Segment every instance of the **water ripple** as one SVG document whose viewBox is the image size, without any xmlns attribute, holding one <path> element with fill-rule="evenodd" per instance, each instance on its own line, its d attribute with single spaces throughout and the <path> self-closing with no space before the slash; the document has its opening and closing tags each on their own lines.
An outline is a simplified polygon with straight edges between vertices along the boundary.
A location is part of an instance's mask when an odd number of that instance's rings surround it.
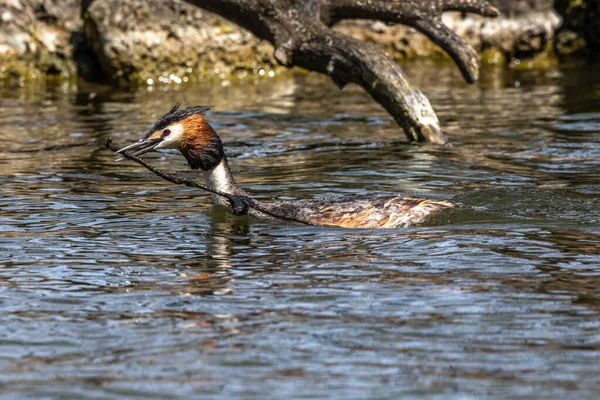
<svg viewBox="0 0 600 400">
<path fill-rule="evenodd" d="M 510 71 L 484 70 L 478 86 L 464 86 L 454 68 L 429 68 L 407 68 L 414 82 L 426 91 L 455 147 L 447 148 L 407 145 L 393 120 L 357 87 L 339 91 L 325 79 L 304 75 L 252 85 L 135 93 L 83 86 L 72 92 L 49 88 L 45 92 L 5 90 L 0 107 L 0 162 L 2 166 L 0 208 L 0 385 L 6 398 L 303 398 L 595 398 L 600 386 L 596 371 L 600 354 L 600 233 L 598 171 L 600 155 L 600 81 L 593 70 Z M 239 182 L 260 198 L 309 198 L 350 193 L 397 192 L 461 201 L 464 207 L 419 227 L 381 231 L 311 227 L 239 218 L 210 207 L 210 198 L 202 192 L 161 182 L 134 163 L 118 162 L 102 146 L 109 135 L 123 144 L 137 139 L 170 103 L 215 104 L 208 117 L 222 136 Z M 196 178 L 176 151 L 147 156 L 158 167 Z"/>
</svg>

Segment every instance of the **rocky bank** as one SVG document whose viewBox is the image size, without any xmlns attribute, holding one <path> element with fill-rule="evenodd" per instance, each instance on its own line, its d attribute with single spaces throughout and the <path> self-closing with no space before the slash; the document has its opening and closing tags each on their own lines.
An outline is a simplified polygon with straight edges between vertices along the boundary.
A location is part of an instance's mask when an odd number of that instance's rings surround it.
<svg viewBox="0 0 600 400">
<path fill-rule="evenodd" d="M 0 78 L 17 81 L 49 75 L 70 79 L 76 77 L 122 84 L 152 84 L 172 82 L 178 83 L 204 79 L 216 78 L 226 81 L 274 70 L 277 64 L 273 58 L 271 45 L 256 39 L 252 34 L 213 14 L 179 0 L 96 0 L 82 16 L 80 0 L 0 0 Z M 562 19 L 550 0 L 492 0 L 503 13 L 499 19 L 485 19 L 477 16 L 448 13 L 444 15 L 444 22 L 479 51 L 485 63 L 509 63 L 522 66 L 544 65 L 554 60 L 553 49 L 558 48 L 561 53 L 575 52 L 587 46 L 594 49 L 600 48 L 599 22 L 591 17 L 589 8 L 577 8 L 583 1 L 566 1 L 564 6 L 557 4 L 558 10 L 563 13 L 567 25 L 561 25 Z M 444 56 L 440 50 L 414 29 L 369 21 L 344 21 L 334 28 L 361 39 L 377 43 L 396 59 L 420 57 Z M 598 11 L 600 0 L 586 0 Z"/>
</svg>

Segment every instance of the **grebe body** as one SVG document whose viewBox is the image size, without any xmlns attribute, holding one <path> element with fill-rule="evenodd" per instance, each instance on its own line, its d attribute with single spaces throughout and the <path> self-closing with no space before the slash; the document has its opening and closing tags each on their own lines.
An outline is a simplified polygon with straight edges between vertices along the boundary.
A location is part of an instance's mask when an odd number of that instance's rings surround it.
<svg viewBox="0 0 600 400">
<path fill-rule="evenodd" d="M 350 228 L 390 228 L 405 227 L 424 222 L 430 216 L 444 210 L 456 208 L 457 204 L 450 201 L 401 196 L 390 194 L 365 195 L 361 194 L 318 199 L 264 202 L 260 202 L 261 208 L 269 214 L 250 208 L 248 214 L 256 218 L 273 220 L 275 214 L 287 220 L 303 221 L 312 225 L 331 226 Z M 206 121 L 203 114 L 209 107 L 191 107 L 181 110 L 178 103 L 166 114 L 159 118 L 143 139 L 119 150 L 118 152 L 130 151 L 133 155 L 138 156 L 154 150 L 171 148 L 178 149 L 187 160 L 192 169 L 201 170 L 207 185 L 213 189 L 229 194 L 241 196 L 250 196 L 235 181 L 228 164 L 220 137 Z M 221 196 L 212 194 L 213 202 L 218 205 L 229 207 L 229 200 Z"/>
</svg>

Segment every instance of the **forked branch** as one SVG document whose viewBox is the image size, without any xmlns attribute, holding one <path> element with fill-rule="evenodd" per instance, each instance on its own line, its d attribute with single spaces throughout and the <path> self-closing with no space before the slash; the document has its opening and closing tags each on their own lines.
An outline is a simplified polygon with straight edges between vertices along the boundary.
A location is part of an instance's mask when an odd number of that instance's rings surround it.
<svg viewBox="0 0 600 400">
<path fill-rule="evenodd" d="M 444 11 L 458 11 L 477 14 L 487 17 L 495 17 L 499 16 L 499 11 L 485 0 L 432 0 L 428 1 L 410 0 L 373 0 L 369 1 L 345 0 L 328 0 L 328 16 L 331 24 L 343 19 L 365 19 L 378 20 L 389 23 L 396 23 L 406 25 L 417 29 L 451 56 L 461 71 L 466 81 L 471 84 L 478 79 L 479 69 L 478 58 L 475 50 L 442 23 L 441 16 Z"/>
<path fill-rule="evenodd" d="M 255 34 L 259 38 L 271 42 L 275 48 L 274 56 L 278 62 L 287 67 L 298 66 L 328 75 L 340 88 L 349 83 L 357 83 L 390 113 L 411 141 L 427 141 L 444 145 L 448 140 L 442 132 L 436 115 L 430 103 L 420 90 L 410 83 L 398 65 L 376 46 L 352 38 L 332 30 L 330 26 L 343 19 L 373 19 L 410 26 L 420 31 L 449 54 L 458 66 L 467 82 L 471 83 L 478 79 L 479 70 L 477 54 L 471 47 L 442 23 L 441 15 L 445 11 L 457 11 L 474 13 L 489 17 L 496 17 L 499 11 L 484 0 L 184 0 L 189 3 L 220 15 Z M 82 0 L 82 7 L 88 7 L 93 0 Z"/>
<path fill-rule="evenodd" d="M 448 140 L 442 132 L 436 115 L 427 98 L 409 82 L 399 66 L 380 49 L 375 46 L 333 31 L 329 25 L 343 19 L 376 19 L 390 23 L 398 23 L 410 26 L 421 31 L 448 53 L 455 61 L 467 82 L 474 82 L 478 77 L 478 60 L 475 51 L 441 22 L 441 12 L 452 10 L 476 13 L 493 18 L 499 12 L 484 0 L 278 0 L 185 0 L 190 3 L 216 13 L 253 32 L 257 37 L 270 41 L 275 47 L 275 57 L 281 64 L 289 67 L 296 66 L 326 74 L 341 88 L 348 83 L 356 83 L 362 87 L 391 114 L 411 141 L 428 141 L 444 145 Z"/>
</svg>

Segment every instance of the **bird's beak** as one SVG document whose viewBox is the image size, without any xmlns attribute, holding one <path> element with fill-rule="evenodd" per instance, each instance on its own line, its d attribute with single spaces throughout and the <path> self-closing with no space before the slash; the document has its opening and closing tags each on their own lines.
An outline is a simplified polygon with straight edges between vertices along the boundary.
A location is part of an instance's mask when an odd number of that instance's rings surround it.
<svg viewBox="0 0 600 400">
<path fill-rule="evenodd" d="M 150 138 L 146 139 L 142 139 L 130 145 L 123 147 L 115 153 L 122 153 L 127 152 L 136 157 L 154 150 L 163 139 L 161 138 Z"/>
</svg>

